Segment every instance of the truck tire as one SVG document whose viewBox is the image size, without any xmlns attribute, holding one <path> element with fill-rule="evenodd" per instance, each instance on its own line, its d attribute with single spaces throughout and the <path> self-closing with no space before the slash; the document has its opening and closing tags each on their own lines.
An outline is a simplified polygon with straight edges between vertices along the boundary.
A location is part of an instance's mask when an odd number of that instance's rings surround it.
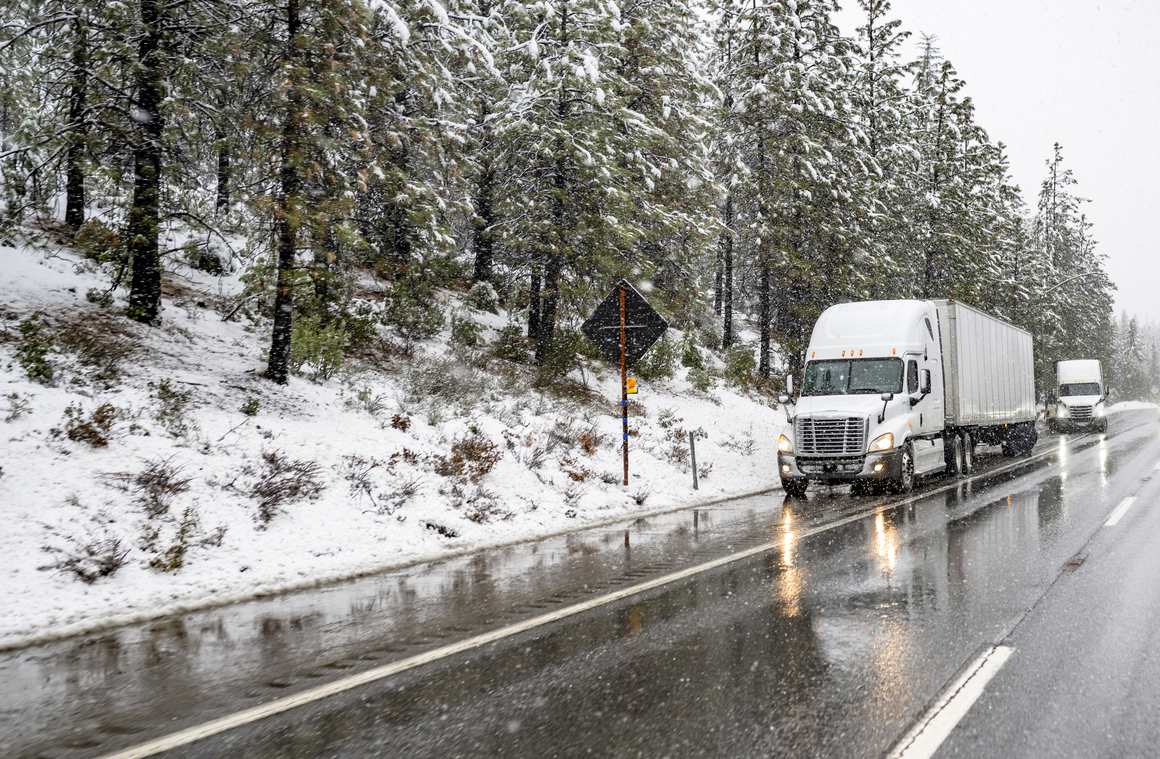
<svg viewBox="0 0 1160 759">
<path fill-rule="evenodd" d="M 1030 454 L 1038 438 L 1034 421 L 1015 425 L 1010 428 L 1006 437 L 1002 444 L 1002 451 L 1005 456 L 1012 457 Z"/>
<path fill-rule="evenodd" d="M 946 473 L 949 477 L 956 478 L 961 477 L 964 472 L 962 448 L 962 442 L 960 436 L 956 434 L 952 434 L 945 438 L 945 469 Z"/>
<path fill-rule="evenodd" d="M 974 470 L 974 440 L 969 432 L 964 432 L 961 437 L 963 472 L 966 476 L 972 474 Z"/>
<path fill-rule="evenodd" d="M 802 479 L 783 479 L 781 482 L 783 489 L 787 496 L 800 498 L 804 496 L 808 485 L 808 480 Z"/>
<path fill-rule="evenodd" d="M 913 491 L 915 478 L 914 471 L 914 459 L 912 446 L 908 443 L 903 450 L 899 477 L 891 483 L 890 488 L 894 493 L 903 494 Z"/>
</svg>

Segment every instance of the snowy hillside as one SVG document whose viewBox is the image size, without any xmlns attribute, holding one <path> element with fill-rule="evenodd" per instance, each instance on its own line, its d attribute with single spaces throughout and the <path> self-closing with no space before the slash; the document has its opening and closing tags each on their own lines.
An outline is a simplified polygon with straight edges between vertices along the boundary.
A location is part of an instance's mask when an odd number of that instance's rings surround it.
<svg viewBox="0 0 1160 759">
<path fill-rule="evenodd" d="M 590 367 L 549 391 L 536 389 L 529 366 L 494 358 L 485 345 L 471 350 L 449 344 L 450 330 L 419 345 L 412 356 L 348 362 L 329 379 L 295 377 L 283 388 L 261 378 L 270 327 L 238 316 L 223 321 L 239 281 L 192 271 L 167 275 L 162 326 L 150 328 L 123 317 L 124 300 L 100 301 L 109 279 L 66 250 L 52 254 L 0 246 L 0 495 L 0 549 L 7 558 L 0 573 L 0 647 L 294 588 L 774 487 L 772 459 L 784 414 L 756 395 L 739 393 L 719 380 L 707 391 L 696 390 L 680 367 L 674 380 L 648 384 L 631 404 L 631 485 L 622 486 L 618 378 L 611 370 Z M 460 293 L 442 292 L 448 308 L 481 325 L 483 340 L 494 343 L 509 317 L 462 307 Z M 692 491 L 688 432 L 696 434 L 700 491 Z"/>
</svg>

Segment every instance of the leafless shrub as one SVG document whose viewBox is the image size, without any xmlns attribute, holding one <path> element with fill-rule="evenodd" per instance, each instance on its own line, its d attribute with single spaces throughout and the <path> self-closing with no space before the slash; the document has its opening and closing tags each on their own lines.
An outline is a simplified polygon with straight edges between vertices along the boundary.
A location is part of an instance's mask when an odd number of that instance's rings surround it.
<svg viewBox="0 0 1160 759">
<path fill-rule="evenodd" d="M 720 443 L 722 446 L 736 450 L 743 456 L 750 456 L 754 454 L 756 450 L 756 442 L 751 436 L 746 436 L 743 440 L 738 440 L 735 438 L 731 438 Z"/>
<path fill-rule="evenodd" d="M 136 344 L 128 338 L 118 318 L 97 316 L 90 313 L 83 318 L 70 321 L 57 336 L 57 345 L 60 350 L 74 355 L 78 363 L 85 368 L 85 379 L 108 387 L 116 383 L 122 372 L 121 364 L 137 350 Z"/>
<path fill-rule="evenodd" d="M 354 399 L 348 401 L 347 405 L 360 408 L 372 416 L 375 417 L 387 410 L 388 404 L 388 400 L 384 394 L 374 394 L 370 388 L 363 388 L 356 391 Z"/>
<path fill-rule="evenodd" d="M 569 477 L 573 482 L 583 482 L 594 475 L 594 471 L 579 463 L 567 455 L 562 455 L 557 461 L 561 471 Z"/>
<path fill-rule="evenodd" d="M 488 376 L 463 363 L 447 358 L 414 360 L 405 365 L 399 378 L 404 397 L 399 399 L 403 405 L 427 408 L 429 416 L 435 410 L 439 415 L 451 411 L 466 414 L 494 393 Z"/>
<path fill-rule="evenodd" d="M 158 459 L 147 460 L 144 468 L 136 474 L 125 472 L 104 474 L 101 479 L 134 495 L 134 502 L 142 508 L 151 520 L 167 514 L 174 498 L 188 490 L 192 478 L 181 478 L 182 467 L 175 465 L 171 459 Z"/>
<path fill-rule="evenodd" d="M 164 572 L 173 572 L 183 568 L 185 561 L 185 557 L 190 547 L 191 539 L 198 529 L 198 522 L 196 514 L 192 507 L 188 507 L 179 521 L 174 539 L 169 546 L 162 548 L 158 545 L 160 541 L 160 528 L 155 525 L 146 525 L 144 530 L 145 536 L 143 542 L 146 550 L 156 554 L 148 563 L 151 568 Z"/>
<path fill-rule="evenodd" d="M 480 434 L 456 438 L 452 445 L 451 456 L 434 456 L 436 473 L 448 477 L 462 477 L 476 482 L 486 475 L 502 457 L 502 452 L 498 450 L 498 445 L 485 436 Z"/>
<path fill-rule="evenodd" d="M 621 480 L 621 475 L 617 473 L 605 471 L 599 475 L 602 482 L 609 485 L 618 484 Z"/>
<path fill-rule="evenodd" d="M 343 456 L 343 465 L 335 467 L 350 484 L 350 496 L 361 501 L 365 497 L 380 514 L 391 515 L 419 492 L 423 479 L 419 472 L 404 474 L 395 471 L 400 461 L 418 465 L 420 457 L 404 447 L 402 452 L 394 453 L 386 462 L 373 458 L 366 458 L 356 455 Z M 377 471 L 383 472 L 389 481 L 383 488 L 377 487 L 372 475 Z"/>
<path fill-rule="evenodd" d="M 71 574 L 90 585 L 100 578 L 110 576 L 127 563 L 129 548 L 123 546 L 121 537 L 108 527 L 110 520 L 105 514 L 99 514 L 84 529 L 82 534 L 74 535 L 54 533 L 54 536 L 64 540 L 64 546 L 46 546 L 42 549 L 55 556 L 56 562 L 40 569 L 53 569 Z M 69 500 L 79 507 L 75 496 Z"/>
<path fill-rule="evenodd" d="M 651 495 L 652 491 L 648 487 L 642 486 L 633 492 L 632 497 L 633 501 L 638 505 L 643 505 Z"/>
<path fill-rule="evenodd" d="M 666 446 L 662 448 L 662 453 L 667 460 L 687 471 L 690 465 L 689 432 L 680 427 L 670 427 L 665 436 Z M 703 428 L 699 428 L 691 433 L 695 439 L 707 439 L 708 435 Z"/>
<path fill-rule="evenodd" d="M 63 428 L 51 428 L 50 433 L 53 438 L 64 436 L 76 442 L 85 442 L 95 448 L 106 447 L 113 422 L 120 416 L 119 410 L 110 404 L 106 403 L 97 407 L 87 418 L 80 404 L 70 404 L 64 411 Z"/>
<path fill-rule="evenodd" d="M 287 504 L 306 499 L 316 499 L 325 488 L 319 478 L 322 469 L 317 463 L 288 458 L 284 453 L 277 451 L 264 451 L 261 455 L 262 467 L 245 466 L 242 473 L 251 478 L 251 483 L 242 491 L 257 502 L 259 527 L 264 529 L 278 512 L 282 512 Z"/>
<path fill-rule="evenodd" d="M 501 507 L 495 494 L 477 487 L 473 492 L 466 496 L 462 503 L 465 517 L 471 521 L 480 524 L 489 522 L 494 518 L 498 517 L 502 520 L 507 520 L 513 517 L 514 513 Z"/>
<path fill-rule="evenodd" d="M 397 413 L 392 416 L 391 423 L 391 428 L 406 432 L 410 428 L 411 424 L 410 417 Z"/>
<path fill-rule="evenodd" d="M 586 493 L 588 489 L 578 481 L 574 481 L 568 485 L 564 493 L 565 502 L 570 506 L 576 507 L 581 497 Z"/>
<path fill-rule="evenodd" d="M 4 422 L 12 422 L 29 413 L 31 396 L 23 397 L 18 393 L 11 393 L 6 396 L 8 404 L 8 411 L 4 418 Z"/>
<path fill-rule="evenodd" d="M 157 404 L 152 417 L 176 437 L 183 437 L 196 428 L 196 423 L 191 420 L 188 415 L 189 405 L 193 394 L 192 390 L 182 391 L 173 387 L 166 378 L 155 385 L 151 382 L 147 384 L 153 392 L 153 396 Z"/>
<path fill-rule="evenodd" d="M 516 432 L 504 430 L 505 444 L 515 459 L 532 470 L 539 470 L 558 444 L 558 440 L 550 436 L 543 436 L 534 431 Z"/>
<path fill-rule="evenodd" d="M 709 462 L 705 462 L 698 466 L 698 475 L 700 479 L 707 479 L 713 467 L 713 464 Z"/>
<path fill-rule="evenodd" d="M 459 537 L 459 532 L 453 528 L 435 522 L 427 521 L 422 523 L 426 529 L 434 531 L 446 538 L 455 538 Z"/>
</svg>

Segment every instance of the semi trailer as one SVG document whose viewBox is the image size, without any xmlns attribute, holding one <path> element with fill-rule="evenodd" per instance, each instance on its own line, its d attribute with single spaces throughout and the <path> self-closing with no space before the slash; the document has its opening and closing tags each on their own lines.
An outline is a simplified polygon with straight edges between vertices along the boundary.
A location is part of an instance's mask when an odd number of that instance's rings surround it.
<svg viewBox="0 0 1160 759">
<path fill-rule="evenodd" d="M 1079 431 L 1105 432 L 1107 428 L 1106 404 L 1107 390 L 1103 375 L 1101 361 L 1093 359 L 1059 361 L 1056 365 L 1056 384 L 1052 394 L 1054 398 L 1047 408 L 1047 420 L 1049 429 L 1056 432 Z"/>
<path fill-rule="evenodd" d="M 787 378 L 787 394 L 780 397 L 787 410 L 787 424 L 779 438 L 778 463 L 782 486 L 788 495 L 803 495 L 809 483 L 853 483 L 859 489 L 887 488 L 908 493 L 918 477 L 944 472 L 957 476 L 972 471 L 976 445 L 1001 445 L 1006 456 L 1029 453 L 1037 440 L 1033 342 L 1029 332 L 955 300 L 893 300 L 846 303 L 831 306 L 818 317 L 807 349 L 799 396 L 794 402 L 792 377 Z"/>
</svg>

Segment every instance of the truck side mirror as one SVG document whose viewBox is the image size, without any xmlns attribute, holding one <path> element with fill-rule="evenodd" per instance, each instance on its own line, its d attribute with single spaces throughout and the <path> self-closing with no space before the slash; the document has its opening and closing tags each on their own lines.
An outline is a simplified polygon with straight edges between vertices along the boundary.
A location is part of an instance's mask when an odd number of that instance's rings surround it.
<svg viewBox="0 0 1160 759">
<path fill-rule="evenodd" d="M 920 392 L 924 395 L 930 394 L 931 390 L 931 375 L 930 370 L 926 369 L 920 370 Z"/>
<path fill-rule="evenodd" d="M 786 394 L 792 398 L 794 392 L 793 385 L 793 378 L 792 374 L 786 375 Z"/>
</svg>

